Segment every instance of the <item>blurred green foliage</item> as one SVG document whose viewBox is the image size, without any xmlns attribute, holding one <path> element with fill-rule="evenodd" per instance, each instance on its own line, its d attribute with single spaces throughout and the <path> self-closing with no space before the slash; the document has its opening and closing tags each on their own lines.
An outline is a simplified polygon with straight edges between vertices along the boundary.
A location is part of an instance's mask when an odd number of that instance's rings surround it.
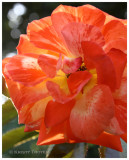
<svg viewBox="0 0 129 160">
<path fill-rule="evenodd" d="M 4 125 L 17 116 L 17 112 L 12 103 L 11 100 L 8 100 L 3 104 L 2 109 L 2 125 Z"/>
</svg>

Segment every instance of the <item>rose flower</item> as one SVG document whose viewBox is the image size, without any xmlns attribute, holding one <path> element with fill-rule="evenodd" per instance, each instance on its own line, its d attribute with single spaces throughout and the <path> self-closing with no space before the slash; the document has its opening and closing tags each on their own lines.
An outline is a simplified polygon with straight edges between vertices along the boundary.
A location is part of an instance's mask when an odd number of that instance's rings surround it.
<svg viewBox="0 0 129 160">
<path fill-rule="evenodd" d="M 109 147 L 117 150 L 122 151 L 120 139 L 121 137 L 125 142 L 127 139 L 127 103 L 126 94 L 127 96 L 126 85 L 127 78 L 126 73 L 126 67 L 127 33 L 126 20 L 116 18 L 90 5 L 75 7 L 60 5 L 52 12 L 51 16 L 36 20 L 28 24 L 27 30 L 27 34 L 22 34 L 17 48 L 17 55 L 3 60 L 3 74 L 5 78 L 11 98 L 17 110 L 19 118 L 19 124 L 25 124 L 25 131 L 27 132 L 35 130 L 39 132 L 38 145 L 56 144 L 63 143 L 74 143 L 85 142 Z"/>
</svg>

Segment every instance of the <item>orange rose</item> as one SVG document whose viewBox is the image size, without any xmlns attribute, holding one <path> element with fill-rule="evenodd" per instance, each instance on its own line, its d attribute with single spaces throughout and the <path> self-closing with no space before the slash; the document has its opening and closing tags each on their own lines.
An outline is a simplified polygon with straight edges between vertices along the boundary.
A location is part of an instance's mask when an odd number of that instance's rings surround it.
<svg viewBox="0 0 129 160">
<path fill-rule="evenodd" d="M 126 20 L 122 20 L 109 15 L 98 9 L 90 5 L 75 7 L 60 5 L 53 11 L 51 16 L 38 20 L 36 20 L 28 24 L 26 35 L 21 35 L 19 44 L 17 47 L 18 54 L 10 58 L 5 58 L 3 61 L 3 73 L 9 90 L 10 96 L 16 107 L 19 117 L 19 123 L 25 124 L 25 131 L 39 130 L 38 145 L 64 143 L 66 142 L 71 143 L 86 142 L 100 145 L 112 148 L 117 150 L 122 151 L 120 137 L 126 141 L 127 129 L 127 109 L 126 105 L 127 101 L 126 97 L 127 93 L 126 88 L 126 65 L 127 35 Z"/>
</svg>

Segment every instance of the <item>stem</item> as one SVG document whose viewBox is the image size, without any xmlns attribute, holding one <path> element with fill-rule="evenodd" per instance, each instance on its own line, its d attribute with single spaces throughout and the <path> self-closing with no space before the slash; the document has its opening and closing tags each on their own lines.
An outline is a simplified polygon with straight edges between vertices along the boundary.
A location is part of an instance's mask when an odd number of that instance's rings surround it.
<svg viewBox="0 0 129 160">
<path fill-rule="evenodd" d="M 86 157 L 87 149 L 88 151 L 87 144 L 85 143 L 77 143 L 75 146 L 73 153 L 73 158 L 85 158 Z"/>
<path fill-rule="evenodd" d="M 105 158 L 105 153 L 106 147 L 100 146 L 98 149 L 100 158 Z"/>
</svg>

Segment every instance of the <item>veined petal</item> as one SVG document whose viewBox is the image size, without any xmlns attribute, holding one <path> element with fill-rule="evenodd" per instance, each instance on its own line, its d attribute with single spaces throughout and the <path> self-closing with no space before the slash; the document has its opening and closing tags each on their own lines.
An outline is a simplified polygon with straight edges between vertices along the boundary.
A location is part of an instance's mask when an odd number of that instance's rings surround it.
<svg viewBox="0 0 129 160">
<path fill-rule="evenodd" d="M 84 41 L 86 42 L 82 42 L 82 47 L 84 54 L 83 52 L 84 56 L 84 61 L 87 67 L 87 61 L 88 63 L 91 62 L 94 66 L 94 68 L 96 68 L 97 75 L 97 79 L 99 84 L 104 84 L 109 86 L 112 90 L 116 89 L 116 77 L 115 68 L 112 61 L 106 54 L 102 49 L 100 46 L 93 42 L 92 42 Z"/>
<path fill-rule="evenodd" d="M 17 55 L 11 58 L 9 62 L 5 65 L 5 68 L 4 73 L 6 76 L 7 77 L 12 80 L 23 84 L 27 86 L 32 86 L 37 84 L 41 82 L 47 78 L 46 74 L 43 72 L 42 71 L 37 62 L 37 57 L 38 55 L 33 54 L 29 54 L 29 56 L 25 55 Z"/>
<path fill-rule="evenodd" d="M 53 51 L 58 53 L 62 53 L 67 55 L 67 52 L 62 42 L 55 31 L 51 23 L 51 21 L 49 17 L 45 18 L 42 19 L 38 20 L 37 20 L 29 24 L 28 28 L 27 29 L 27 33 L 30 39 L 30 42 L 34 44 L 37 47 L 41 49 L 45 49 Z"/>
<path fill-rule="evenodd" d="M 124 134 L 124 132 L 121 128 L 119 124 L 119 122 L 116 117 L 113 117 L 111 120 L 110 124 L 109 125 L 105 131 L 111 134 L 118 135 Z"/>
<path fill-rule="evenodd" d="M 113 98 L 114 96 L 115 101 L 117 101 L 117 105 L 119 101 L 120 102 L 123 104 L 123 103 L 127 103 L 127 77 L 123 77 L 121 81 L 121 85 L 120 85 L 119 89 L 117 89 L 113 94 Z"/>
<path fill-rule="evenodd" d="M 117 89 L 113 95 L 115 102 L 115 115 L 106 131 L 112 134 L 120 135 L 126 133 L 127 131 L 127 81 L 125 77 L 123 78 L 122 79 L 121 84 L 119 89 Z"/>
<path fill-rule="evenodd" d="M 71 112 L 70 117 L 70 125 L 73 132 L 75 136 L 83 140 L 89 141 L 94 140 L 104 131 L 109 124 L 111 119 L 114 115 L 114 103 L 111 91 L 110 91 L 109 87 L 108 87 L 104 85 L 97 85 L 86 94 L 83 94 L 83 95 L 76 103 Z"/>
<path fill-rule="evenodd" d="M 64 104 L 58 103 L 59 102 L 50 101 L 47 105 L 45 112 L 45 123 L 46 127 L 52 127 L 63 122 L 68 118 L 69 118 L 69 117 L 71 110 L 73 107 L 75 103 L 75 100 L 74 99 Z"/>
<path fill-rule="evenodd" d="M 81 22 L 85 24 L 88 24 L 96 26 L 101 28 L 103 26 L 105 19 L 105 14 L 104 16 L 103 12 L 96 8 L 95 9 L 91 8 L 88 8 L 87 5 L 82 6 L 78 7 L 74 7 L 62 5 L 59 6 L 53 11 L 51 17 L 52 19 L 52 23 L 56 31 L 60 37 L 62 37 L 61 35 L 61 31 L 65 25 L 71 22 Z M 58 24 L 57 22 L 58 20 Z"/>
<path fill-rule="evenodd" d="M 82 56 L 83 55 L 83 51 L 81 46 L 81 42 L 84 41 L 90 41 L 95 42 L 102 47 L 104 44 L 105 43 L 103 35 L 101 33 L 100 29 L 97 27 L 87 24 L 80 23 L 74 22 L 73 23 L 69 23 L 62 28 L 61 32 L 64 38 L 65 42 L 66 43 L 68 48 L 71 52 L 73 54 L 76 56 L 80 56 L 80 55 Z"/>
<path fill-rule="evenodd" d="M 125 53 L 127 53 L 127 39 L 126 39 L 120 38 L 122 39 L 113 40 L 105 45 L 104 47 L 104 51 L 107 53 L 108 52 L 113 48 L 118 49 L 124 52 Z"/>
<path fill-rule="evenodd" d="M 28 25 L 27 32 L 28 37 L 29 35 L 30 41 L 30 42 L 34 44 L 36 48 L 37 47 L 41 49 L 45 49 L 56 52 L 57 53 L 62 53 L 67 55 L 67 52 L 62 42 L 55 31 L 52 25 L 51 18 L 52 17 L 46 17 L 39 20 L 36 20 L 32 22 Z"/>
<path fill-rule="evenodd" d="M 18 111 L 19 118 L 18 122 L 19 120 L 19 124 L 23 123 L 24 124 L 28 124 L 28 125 L 33 123 L 34 122 L 35 122 L 43 118 L 44 118 L 45 114 L 45 110 L 48 103 L 48 102 L 52 100 L 52 97 L 50 96 L 47 97 L 42 99 L 34 103 L 32 103 L 23 107 Z"/>
<path fill-rule="evenodd" d="M 19 110 L 23 107 L 29 104 L 34 103 L 41 99 L 46 97 L 49 96 L 48 89 L 47 91 L 46 85 L 46 81 L 43 82 L 32 87 L 28 87 L 13 81 L 7 78 L 6 77 L 6 81 L 8 88 L 11 99 L 12 99 L 15 106 L 17 110 Z"/>
<path fill-rule="evenodd" d="M 19 43 L 16 49 L 17 49 L 19 55 L 20 54 L 33 53 L 38 54 L 42 54 L 47 53 L 47 51 L 43 49 L 37 47 L 32 43 L 30 41 L 29 37 L 27 35 L 23 34 L 19 36 L 21 37 L 20 38 Z"/>
<path fill-rule="evenodd" d="M 110 58 L 112 61 L 115 68 L 117 83 L 117 88 L 121 87 L 120 86 L 122 77 L 124 70 L 125 67 L 127 62 L 127 55 L 121 51 L 117 49 L 111 49 L 107 54 Z"/>
<path fill-rule="evenodd" d="M 27 33 L 29 36 L 31 31 L 37 32 L 43 30 L 45 30 L 43 29 L 52 25 L 51 18 L 50 16 L 43 18 L 39 20 L 35 20 L 28 24 L 27 29 Z"/>
<path fill-rule="evenodd" d="M 38 61 L 39 66 L 42 68 L 43 72 L 45 72 L 45 73 L 48 77 L 52 78 L 56 75 L 57 67 L 57 63 L 58 65 L 58 71 L 61 67 L 62 62 L 60 61 L 62 60 L 61 55 L 60 58 L 52 55 L 47 54 L 43 54 L 39 56 Z M 61 58 L 61 60 L 59 59 Z"/>
<path fill-rule="evenodd" d="M 117 20 L 113 20 L 104 25 L 103 30 L 102 28 L 102 33 L 106 42 L 106 43 L 112 41 L 112 40 L 116 40 L 122 38 L 128 39 L 127 38 L 127 29 L 124 25 L 124 24 Z"/>
</svg>

